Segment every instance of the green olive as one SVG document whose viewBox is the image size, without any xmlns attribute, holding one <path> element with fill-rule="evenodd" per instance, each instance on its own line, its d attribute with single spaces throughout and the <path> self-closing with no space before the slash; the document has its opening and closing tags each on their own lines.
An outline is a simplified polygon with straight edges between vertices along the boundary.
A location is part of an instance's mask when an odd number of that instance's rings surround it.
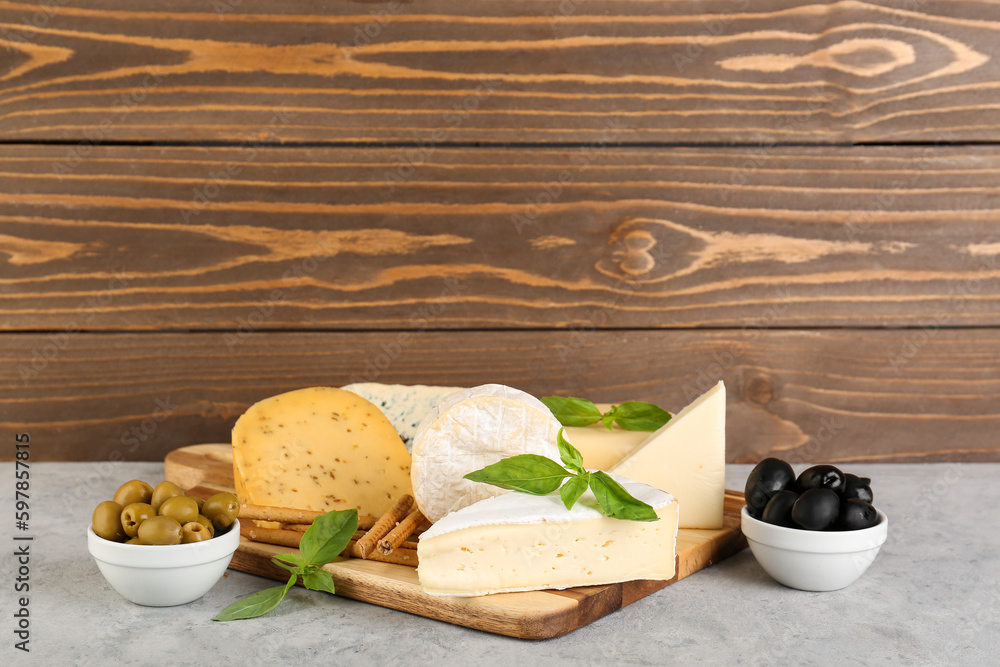
<svg viewBox="0 0 1000 667">
<path fill-rule="evenodd" d="M 215 535 L 215 530 L 214 526 L 210 520 L 205 516 L 200 514 L 196 517 L 195 521 L 201 524 L 206 527 L 209 531 L 212 537 L 216 536 Z"/>
<path fill-rule="evenodd" d="M 121 485 L 113 496 L 113 500 L 124 508 L 133 503 L 150 503 L 153 491 L 153 488 L 147 483 L 141 480 L 133 479 Z"/>
<path fill-rule="evenodd" d="M 119 542 L 123 541 L 127 538 L 121 519 L 123 507 L 119 504 L 111 500 L 101 502 L 95 509 L 92 516 L 93 529 L 96 534 L 104 539 Z"/>
<path fill-rule="evenodd" d="M 176 496 L 171 498 L 166 499 L 159 507 L 158 514 L 164 516 L 170 516 L 176 519 L 182 525 L 195 520 L 199 513 L 197 505 L 194 499 L 184 496 Z"/>
<path fill-rule="evenodd" d="M 156 512 L 150 504 L 144 503 L 132 503 L 124 508 L 120 515 L 120 520 L 126 534 L 130 537 L 135 537 L 141 524 L 147 520 L 156 516 Z"/>
<path fill-rule="evenodd" d="M 182 526 L 181 543 L 188 543 L 204 541 L 212 538 L 213 534 L 202 524 L 196 521 L 191 521 Z"/>
<path fill-rule="evenodd" d="M 167 516 L 154 516 L 139 524 L 138 534 L 141 544 L 148 545 L 168 545 L 179 544 L 181 540 L 182 528 L 180 523 L 174 518 Z"/>
<path fill-rule="evenodd" d="M 220 532 L 232 525 L 239 513 L 239 504 L 235 495 L 227 492 L 222 492 L 214 495 L 207 499 L 202 509 L 202 514 L 208 518 L 213 524 L 217 532 Z"/>
<path fill-rule="evenodd" d="M 136 537 L 128 539 L 125 543 L 128 544 L 141 544 L 141 540 L 137 537 Z"/>
<path fill-rule="evenodd" d="M 187 496 L 193 498 L 196 502 L 198 507 L 199 513 L 201 513 L 201 509 L 203 506 L 205 501 L 203 498 L 196 496 Z"/>
<path fill-rule="evenodd" d="M 158 511 L 161 504 L 166 500 L 172 497 L 183 496 L 185 492 L 177 484 L 167 481 L 161 481 L 153 490 L 150 504 Z"/>
</svg>

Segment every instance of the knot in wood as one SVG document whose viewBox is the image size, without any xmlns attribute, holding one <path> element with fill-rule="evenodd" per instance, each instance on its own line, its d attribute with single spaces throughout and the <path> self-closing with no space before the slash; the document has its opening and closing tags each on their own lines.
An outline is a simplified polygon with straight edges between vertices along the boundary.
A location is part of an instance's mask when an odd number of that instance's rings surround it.
<svg viewBox="0 0 1000 667">
<path fill-rule="evenodd" d="M 634 230 L 627 233 L 620 241 L 621 248 L 613 253 L 614 259 L 619 262 L 619 269 L 624 273 L 631 276 L 640 276 L 649 273 L 655 266 L 655 260 L 649 251 L 656 245 L 656 239 L 650 232 L 643 230 Z"/>
<path fill-rule="evenodd" d="M 756 376 L 749 379 L 746 384 L 745 391 L 746 398 L 752 402 L 761 405 L 767 405 L 773 398 L 774 393 L 772 384 L 768 378 L 761 376 Z"/>
</svg>

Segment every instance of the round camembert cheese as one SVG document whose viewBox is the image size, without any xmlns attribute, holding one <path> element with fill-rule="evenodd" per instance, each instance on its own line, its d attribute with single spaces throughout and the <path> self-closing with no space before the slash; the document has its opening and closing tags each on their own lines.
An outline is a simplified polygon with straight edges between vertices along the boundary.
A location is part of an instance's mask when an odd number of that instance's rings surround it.
<svg viewBox="0 0 1000 667">
<path fill-rule="evenodd" d="M 455 393 L 440 404 L 422 421 L 413 439 L 411 473 L 413 494 L 418 507 L 428 520 L 436 522 L 447 514 L 487 498 L 504 494 L 508 491 L 492 485 L 465 480 L 463 476 L 507 457 L 523 454 L 536 454 L 560 461 L 556 437 L 561 426 L 547 407 L 536 398 L 522 391 L 500 384 L 487 384 Z"/>
</svg>

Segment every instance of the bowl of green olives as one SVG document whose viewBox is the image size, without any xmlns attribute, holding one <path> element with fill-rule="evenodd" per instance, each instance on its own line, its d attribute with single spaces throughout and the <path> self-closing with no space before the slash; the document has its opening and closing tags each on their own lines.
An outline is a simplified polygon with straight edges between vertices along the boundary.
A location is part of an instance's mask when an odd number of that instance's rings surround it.
<svg viewBox="0 0 1000 667">
<path fill-rule="evenodd" d="M 832 465 L 814 465 L 796 476 L 788 463 L 769 457 L 758 464 L 748 478 L 745 491 L 746 505 L 741 512 L 741 529 L 755 558 L 768 575 L 785 586 L 806 591 L 829 591 L 841 589 L 856 581 L 872 563 L 888 535 L 888 517 L 874 507 L 870 479 L 844 473 Z"/>
<path fill-rule="evenodd" d="M 175 484 L 163 482 L 154 487 L 139 480 L 132 480 L 121 486 L 112 500 L 100 503 L 95 509 L 87 532 L 89 550 L 104 577 L 117 592 L 130 601 L 144 606 L 174 606 L 194 601 L 208 592 L 223 575 L 240 542 L 238 504 L 233 493 L 220 493 L 205 500 L 188 496 Z"/>
</svg>

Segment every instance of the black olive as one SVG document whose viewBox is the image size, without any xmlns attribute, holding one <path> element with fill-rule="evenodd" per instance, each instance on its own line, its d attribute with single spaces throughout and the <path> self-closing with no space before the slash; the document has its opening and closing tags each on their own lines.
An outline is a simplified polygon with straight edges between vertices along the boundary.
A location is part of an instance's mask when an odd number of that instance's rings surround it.
<svg viewBox="0 0 1000 667">
<path fill-rule="evenodd" d="M 862 500 L 856 498 L 852 498 L 843 503 L 836 523 L 836 527 L 841 530 L 856 530 L 869 528 L 876 525 L 879 521 L 877 511 L 871 504 Z"/>
<path fill-rule="evenodd" d="M 807 469 L 800 474 L 795 483 L 795 487 L 800 493 L 812 489 L 826 488 L 838 493 L 842 492 L 845 486 L 845 475 L 837 468 L 831 465 L 816 465 Z"/>
<path fill-rule="evenodd" d="M 757 464 L 748 477 L 745 488 L 745 498 L 749 514 L 758 518 L 770 499 L 778 493 L 791 485 L 795 478 L 794 472 L 788 463 L 772 457 L 764 459 Z"/>
<path fill-rule="evenodd" d="M 870 478 L 860 478 L 857 476 L 849 473 L 845 475 L 845 487 L 841 495 L 843 500 L 854 499 L 859 499 L 867 503 L 873 503 L 873 494 L 870 485 Z"/>
<path fill-rule="evenodd" d="M 825 488 L 812 488 L 803 492 L 792 506 L 791 515 L 793 520 L 799 527 L 809 530 L 825 530 L 831 527 L 837 519 L 840 511 L 840 498 L 835 491 Z"/>
<path fill-rule="evenodd" d="M 767 523 L 792 528 L 796 527 L 791 516 L 792 506 L 800 495 L 791 490 L 786 489 L 777 493 L 767 504 L 762 513 L 762 520 Z"/>
</svg>

